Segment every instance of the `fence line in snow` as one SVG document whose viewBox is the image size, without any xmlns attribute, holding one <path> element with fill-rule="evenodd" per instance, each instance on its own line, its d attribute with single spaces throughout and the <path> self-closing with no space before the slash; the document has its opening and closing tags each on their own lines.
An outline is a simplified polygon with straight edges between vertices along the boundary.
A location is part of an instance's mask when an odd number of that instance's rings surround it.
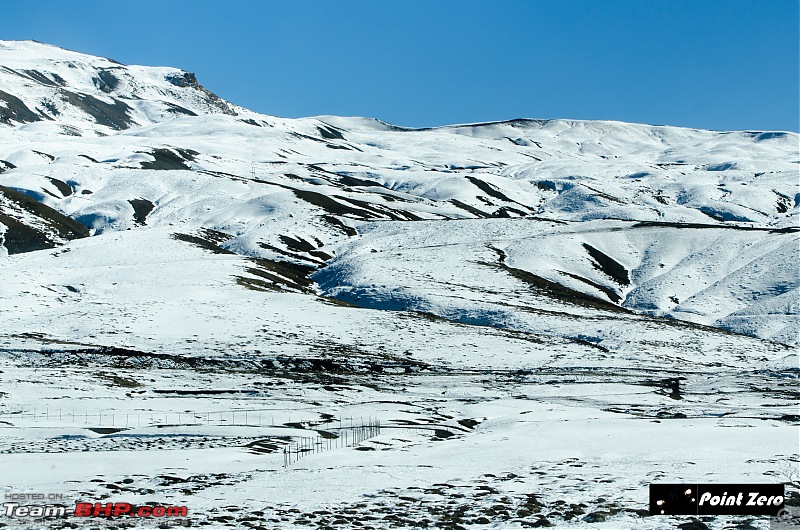
<svg viewBox="0 0 800 530">
<path fill-rule="evenodd" d="M 358 429 L 369 425 L 372 420 L 367 421 L 351 416 L 343 416 L 332 418 L 327 422 L 297 415 L 293 422 L 292 415 L 285 409 L 266 408 L 262 409 L 243 409 L 215 411 L 193 411 L 169 412 L 147 411 L 125 412 L 107 409 L 91 411 L 74 408 L 65 408 L 35 407 L 28 410 L 8 411 L 0 412 L 0 422 L 38 424 L 45 426 L 60 426 L 66 424 L 100 427 L 129 428 L 158 426 L 231 426 L 288 428 L 302 428 L 302 425 L 325 427 L 333 430 L 338 421 L 338 429 Z M 277 415 L 279 422 L 275 421 Z"/>
<path fill-rule="evenodd" d="M 379 420 L 371 418 L 366 422 L 356 425 L 340 428 L 338 436 L 327 436 L 303 437 L 286 445 L 283 451 L 285 469 L 306 456 L 342 447 L 353 447 L 368 439 L 379 435 L 381 430 L 381 424 Z"/>
</svg>

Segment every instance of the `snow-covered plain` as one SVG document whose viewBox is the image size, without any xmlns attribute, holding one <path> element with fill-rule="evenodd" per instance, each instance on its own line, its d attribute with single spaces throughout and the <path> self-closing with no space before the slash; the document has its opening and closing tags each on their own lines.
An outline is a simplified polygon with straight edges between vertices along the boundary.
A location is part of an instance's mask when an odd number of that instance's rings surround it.
<svg viewBox="0 0 800 530">
<path fill-rule="evenodd" d="M 1 41 L 0 50 L 0 434 L 5 492 L 61 492 L 71 500 L 188 505 L 191 524 L 215 528 L 522 528 L 526 527 L 671 528 L 691 518 L 646 517 L 650 482 L 785 482 L 794 496 L 798 486 L 798 164 L 798 134 L 778 132 L 720 132 L 608 122 L 526 120 L 411 130 L 364 118 L 321 117 L 293 120 L 260 115 L 221 100 L 201 87 L 190 74 L 171 68 L 131 67 L 37 43 Z M 338 444 L 284 467 L 283 447 L 322 435 Z M 379 417 L 382 431 L 355 447 L 339 444 L 349 427 Z M 702 521 L 711 528 L 767 528 L 767 519 L 719 517 Z M 86 525 L 78 519 L 31 522 L 1 519 L 8 527 Z M 147 522 L 121 519 L 117 527 L 147 526 Z"/>
</svg>

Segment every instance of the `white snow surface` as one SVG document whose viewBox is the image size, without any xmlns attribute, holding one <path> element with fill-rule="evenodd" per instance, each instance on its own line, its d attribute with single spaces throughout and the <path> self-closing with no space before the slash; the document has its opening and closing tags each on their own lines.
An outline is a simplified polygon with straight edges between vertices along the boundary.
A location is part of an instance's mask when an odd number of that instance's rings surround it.
<svg viewBox="0 0 800 530">
<path fill-rule="evenodd" d="M 5 493 L 58 492 L 73 501 L 187 505 L 191 522 L 213 528 L 458 528 L 520 528 L 547 523 L 564 528 L 671 528 L 689 518 L 644 517 L 649 482 L 785 482 L 793 495 L 798 488 L 798 212 L 798 134 L 766 131 L 710 131 L 603 121 L 527 120 L 406 130 L 373 119 L 326 116 L 290 120 L 257 114 L 214 97 L 176 69 L 130 66 L 34 42 L 0 41 L 0 120 L 0 434 Z M 320 450 L 285 468 L 283 450 L 307 438 L 341 441 L 348 426 L 379 417 L 382 432 L 358 445 Z M 18 191 L 90 228 L 90 237 L 71 239 L 55 233 L 49 211 L 26 208 L 3 189 Z M 15 252 L 21 226 L 50 235 L 41 251 Z M 110 121 L 76 102 L 125 103 L 124 120 Z M 58 527 L 64 521 L 9 519 L 7 527 Z M 733 527 L 745 518 L 715 517 L 703 521 L 712 529 Z M 125 520 L 122 527 L 147 527 L 147 522 Z M 755 518 L 750 527 L 768 528 L 766 518 Z M 18 100 L 31 112 L 9 112 Z"/>
</svg>

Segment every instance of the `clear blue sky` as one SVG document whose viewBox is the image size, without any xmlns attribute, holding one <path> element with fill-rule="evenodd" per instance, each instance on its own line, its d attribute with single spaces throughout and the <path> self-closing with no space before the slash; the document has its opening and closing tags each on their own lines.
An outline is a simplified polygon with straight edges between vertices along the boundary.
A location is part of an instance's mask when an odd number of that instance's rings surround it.
<svg viewBox="0 0 800 530">
<path fill-rule="evenodd" d="M 196 73 L 201 84 L 228 100 L 266 114 L 289 117 L 325 114 L 370 116 L 404 126 L 426 126 L 528 117 L 546 118 L 605 119 L 717 129 L 799 130 L 799 0 L 456 0 L 282 1 L 256 0 L 84 0 L 80 1 L 2 0 L 2 39 L 33 39 L 134 64 L 175 66 Z"/>
</svg>

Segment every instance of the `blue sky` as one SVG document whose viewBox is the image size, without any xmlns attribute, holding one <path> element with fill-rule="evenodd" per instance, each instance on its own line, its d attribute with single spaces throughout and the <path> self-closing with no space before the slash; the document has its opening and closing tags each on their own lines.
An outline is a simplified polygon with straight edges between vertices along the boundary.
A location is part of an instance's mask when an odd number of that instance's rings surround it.
<svg viewBox="0 0 800 530">
<path fill-rule="evenodd" d="M 799 0 L 549 0 L 438 0 L 354 1 L 182 0 L 84 0 L 77 2 L 34 0 L 3 0 L 2 39 L 33 39 L 134 64 L 173 66 L 197 73 L 200 83 L 228 100 L 266 114 L 289 117 L 325 114 L 370 116 L 400 125 L 417 127 L 518 118 L 604 119 L 716 129 L 799 130 Z"/>
</svg>

